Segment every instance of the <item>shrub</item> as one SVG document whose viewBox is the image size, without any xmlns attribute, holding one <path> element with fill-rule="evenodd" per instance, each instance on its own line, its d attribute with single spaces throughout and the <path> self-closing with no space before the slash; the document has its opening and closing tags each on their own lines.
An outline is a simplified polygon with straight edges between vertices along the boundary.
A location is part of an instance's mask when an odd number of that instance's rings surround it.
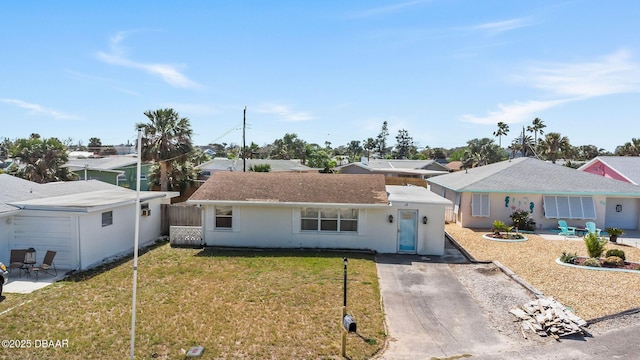
<svg viewBox="0 0 640 360">
<path fill-rule="evenodd" d="M 514 226 L 521 230 L 535 230 L 535 223 L 531 217 L 528 211 L 522 210 L 515 210 L 510 216 L 513 222 L 513 226 Z"/>
<path fill-rule="evenodd" d="M 589 257 L 594 258 L 599 258 L 606 249 L 604 245 L 607 243 L 607 240 L 603 238 L 599 238 L 595 233 L 589 233 L 583 237 L 584 239 Z"/>
<path fill-rule="evenodd" d="M 560 261 L 564 263 L 575 264 L 575 263 L 577 259 L 578 258 L 577 253 L 571 253 L 563 252 L 560 258 Z"/>
<path fill-rule="evenodd" d="M 249 169 L 249 171 L 258 172 L 271 172 L 271 165 L 269 164 L 254 164 L 256 165 L 252 165 Z"/>
<path fill-rule="evenodd" d="M 605 232 L 607 232 L 607 234 L 612 235 L 619 236 L 624 235 L 624 230 L 623 230 L 619 228 L 611 227 L 607 227 L 606 229 L 605 227 Z"/>
<path fill-rule="evenodd" d="M 601 267 L 601 265 L 599 259 L 595 258 L 589 258 L 584 261 L 582 265 L 592 267 Z"/>
<path fill-rule="evenodd" d="M 623 250 L 617 249 L 609 249 L 611 250 L 607 250 L 605 254 L 605 257 L 615 256 L 621 258 L 622 260 L 626 260 L 625 254 Z"/>
<path fill-rule="evenodd" d="M 492 225 L 493 225 L 492 231 L 496 234 L 497 234 L 503 231 L 507 232 L 507 233 L 512 230 L 513 227 L 509 227 L 503 222 L 499 220 L 495 220 Z"/>
<path fill-rule="evenodd" d="M 615 256 L 609 256 L 604 260 L 604 264 L 608 266 L 624 266 L 624 260 L 619 257 Z"/>
</svg>

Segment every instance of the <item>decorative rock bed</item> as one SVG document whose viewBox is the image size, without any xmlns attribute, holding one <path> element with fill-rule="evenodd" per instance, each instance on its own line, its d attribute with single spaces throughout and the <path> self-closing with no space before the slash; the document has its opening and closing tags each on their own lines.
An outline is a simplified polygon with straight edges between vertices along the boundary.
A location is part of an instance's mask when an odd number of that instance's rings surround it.
<svg viewBox="0 0 640 360">
<path fill-rule="evenodd" d="M 627 268 L 605 267 L 599 267 L 580 265 L 573 264 L 569 263 L 565 263 L 560 260 L 560 258 L 556 258 L 556 263 L 562 265 L 575 268 L 592 270 L 609 271 L 625 272 L 636 273 L 640 274 L 640 270 L 631 269 Z M 640 264 L 633 263 L 631 264 L 637 264 L 635 265 L 640 266 Z"/>
<path fill-rule="evenodd" d="M 505 242 L 523 242 L 528 240 L 529 239 L 525 236 L 521 234 L 512 234 L 504 235 L 506 234 L 501 234 L 501 236 L 508 236 L 504 238 L 502 238 L 494 237 L 494 233 L 489 233 L 491 234 L 485 234 L 481 236 L 485 239 L 487 239 L 492 241 Z M 511 238 L 509 237 L 514 236 Z"/>
</svg>

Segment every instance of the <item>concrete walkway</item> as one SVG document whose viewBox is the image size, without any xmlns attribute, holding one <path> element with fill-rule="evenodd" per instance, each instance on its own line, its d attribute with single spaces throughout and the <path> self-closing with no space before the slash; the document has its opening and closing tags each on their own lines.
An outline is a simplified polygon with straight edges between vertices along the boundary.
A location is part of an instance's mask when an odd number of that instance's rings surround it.
<svg viewBox="0 0 640 360">
<path fill-rule="evenodd" d="M 636 230 L 625 230 L 625 235 L 619 236 L 617 242 L 618 244 L 640 248 L 640 231 Z M 537 230 L 536 234 L 548 240 L 570 240 L 583 241 L 583 236 L 571 236 L 567 237 L 560 235 L 556 232 L 545 230 Z"/>
<path fill-rule="evenodd" d="M 14 273 L 10 274 L 9 281 L 3 288 L 3 293 L 9 293 L 28 294 L 34 291 L 41 289 L 58 281 L 64 278 L 68 270 L 58 269 L 56 277 L 48 274 L 40 274 L 36 282 L 35 276 L 27 277 L 25 274 L 21 277 Z"/>
</svg>

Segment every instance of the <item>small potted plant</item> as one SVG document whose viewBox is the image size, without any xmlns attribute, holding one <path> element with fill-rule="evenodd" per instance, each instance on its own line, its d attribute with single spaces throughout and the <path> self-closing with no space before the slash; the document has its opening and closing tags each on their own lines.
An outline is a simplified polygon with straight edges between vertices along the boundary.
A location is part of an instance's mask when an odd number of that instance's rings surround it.
<svg viewBox="0 0 640 360">
<path fill-rule="evenodd" d="M 624 231 L 622 229 L 613 227 L 607 227 L 609 228 L 605 228 L 605 230 L 609 236 L 609 240 L 612 242 L 617 242 L 618 235 L 619 236 L 624 235 Z"/>
</svg>

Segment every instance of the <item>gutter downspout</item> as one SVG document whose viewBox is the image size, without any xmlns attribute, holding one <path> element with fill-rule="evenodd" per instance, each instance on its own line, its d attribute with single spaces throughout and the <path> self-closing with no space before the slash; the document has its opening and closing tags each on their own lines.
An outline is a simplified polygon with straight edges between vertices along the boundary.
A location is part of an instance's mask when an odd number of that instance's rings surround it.
<svg viewBox="0 0 640 360">
<path fill-rule="evenodd" d="M 78 265 L 75 270 L 79 270 L 82 268 L 81 265 L 81 248 L 80 227 L 80 217 L 79 215 L 75 215 L 76 221 L 77 242 L 77 255 Z"/>
</svg>

